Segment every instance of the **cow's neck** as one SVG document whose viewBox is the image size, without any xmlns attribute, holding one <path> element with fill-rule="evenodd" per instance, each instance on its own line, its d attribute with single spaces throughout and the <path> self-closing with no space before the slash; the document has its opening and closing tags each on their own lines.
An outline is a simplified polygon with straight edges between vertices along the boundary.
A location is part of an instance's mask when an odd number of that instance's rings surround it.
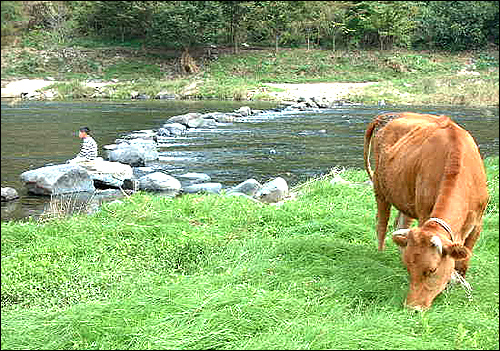
<svg viewBox="0 0 500 351">
<path fill-rule="evenodd" d="M 471 191 L 460 176 L 461 166 L 461 156 L 460 148 L 457 147 L 447 161 L 445 168 L 445 174 L 440 184 L 439 194 L 429 217 L 439 218 L 445 222 L 451 229 L 453 237 L 452 241 L 462 241 L 462 229 L 466 223 L 469 211 L 468 202 L 463 200 L 468 197 L 470 191 Z"/>
<path fill-rule="evenodd" d="M 439 221 L 431 221 L 431 223 L 435 223 L 448 234 L 448 238 L 450 238 L 450 234 L 448 233 L 447 226 L 451 231 L 451 241 L 462 241 L 461 235 L 462 229 L 467 221 L 468 209 L 460 197 L 456 197 L 450 194 L 446 199 L 437 199 L 440 200 L 436 204 L 429 218 L 438 218 L 447 224 L 443 226 Z"/>
</svg>

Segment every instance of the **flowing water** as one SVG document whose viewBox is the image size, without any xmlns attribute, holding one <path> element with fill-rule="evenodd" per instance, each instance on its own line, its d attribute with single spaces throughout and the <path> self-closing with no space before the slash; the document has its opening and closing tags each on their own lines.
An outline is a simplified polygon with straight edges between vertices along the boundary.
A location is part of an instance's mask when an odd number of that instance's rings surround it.
<svg viewBox="0 0 500 351">
<path fill-rule="evenodd" d="M 135 130 L 157 129 L 172 116 L 192 112 L 231 112 L 245 105 L 262 110 L 262 113 L 239 119 L 234 123 L 220 125 L 215 128 L 191 129 L 183 136 L 169 139 L 160 145 L 160 161 L 167 173 L 173 176 L 189 172 L 207 173 L 216 182 L 222 183 L 224 187 L 230 187 L 250 178 L 263 182 L 281 175 L 291 186 L 313 177 L 327 173 L 334 167 L 350 167 L 363 169 L 363 135 L 367 124 L 377 113 L 393 111 L 407 111 L 447 115 L 471 133 L 478 144 L 483 157 L 499 154 L 498 108 L 479 108 L 416 106 L 348 106 L 310 111 L 275 111 L 276 104 L 263 102 L 207 101 L 148 101 L 126 102 L 99 102 L 91 101 L 58 102 L 20 101 L 2 100 L 1 111 L 1 187 L 13 187 L 20 193 L 20 199 L 2 204 L 2 220 L 18 219 L 41 214 L 50 197 L 28 195 L 19 177 L 22 172 L 49 164 L 63 163 L 78 153 L 80 146 L 77 130 L 82 126 L 89 126 L 100 146 L 114 143 L 115 139 Z"/>
</svg>

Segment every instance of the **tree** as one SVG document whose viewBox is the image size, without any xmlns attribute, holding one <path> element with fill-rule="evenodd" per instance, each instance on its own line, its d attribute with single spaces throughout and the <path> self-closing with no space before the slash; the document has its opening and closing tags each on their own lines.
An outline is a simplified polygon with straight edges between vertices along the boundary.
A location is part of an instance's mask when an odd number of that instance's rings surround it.
<svg viewBox="0 0 500 351">
<path fill-rule="evenodd" d="M 123 42 L 127 39 L 140 38 L 144 38 L 147 32 L 156 1 L 72 1 L 75 7 L 74 14 L 75 21 L 78 23 L 79 29 L 82 33 L 94 35 L 109 39 L 118 39 Z"/>
<path fill-rule="evenodd" d="M 355 5 L 349 1 L 336 1 L 334 2 L 324 2 L 326 6 L 323 7 L 319 17 L 321 30 L 329 36 L 331 37 L 332 43 L 332 50 L 336 52 L 336 39 L 339 34 L 347 34 L 354 30 L 348 27 L 348 24 L 351 18 L 354 14 L 351 10 Z"/>
<path fill-rule="evenodd" d="M 418 5 L 411 1 L 363 1 L 358 4 L 359 8 L 360 25 L 367 31 L 374 31 L 377 35 L 381 51 L 390 47 L 395 43 L 408 47 L 411 43 L 411 39 L 413 32 L 417 25 L 416 16 L 418 13 Z"/>
<path fill-rule="evenodd" d="M 228 19 L 225 22 L 229 30 L 231 41 L 233 45 L 234 53 L 238 53 L 241 40 L 244 34 L 242 30 L 244 26 L 246 19 L 247 14 L 252 11 L 253 1 L 220 1 L 222 8 L 222 13 L 225 19 Z"/>
<path fill-rule="evenodd" d="M 278 52 L 281 35 L 290 29 L 291 24 L 296 18 L 296 16 L 301 14 L 306 2 L 304 1 L 260 1 L 256 2 L 256 6 L 254 14 L 256 15 L 255 19 L 263 26 L 266 26 L 270 28 L 275 44 L 275 51 Z"/>
<path fill-rule="evenodd" d="M 310 49 L 310 45 L 312 36 L 314 35 L 318 36 L 320 32 L 319 28 L 320 26 L 320 14 L 325 2 L 323 1 L 309 1 L 306 6 L 303 7 L 301 13 L 297 16 L 292 25 L 292 33 L 297 34 L 301 36 L 305 36 L 308 52 Z"/>
<path fill-rule="evenodd" d="M 166 2 L 158 2 L 154 14 L 152 15 L 151 26 L 149 36 L 158 44 L 188 49 L 196 45 L 209 43 L 216 37 L 217 33 L 221 26 L 221 21 L 222 17 L 220 3 L 212 1 L 168 1 Z"/>
<path fill-rule="evenodd" d="M 414 40 L 416 44 L 455 51 L 458 50 L 475 49 L 483 46 L 487 43 L 488 36 L 492 34 L 491 38 L 498 40 L 498 2 L 494 1 L 482 1 L 478 2 L 474 1 L 430 1 L 424 3 L 421 7 L 421 11 L 418 17 L 418 29 Z M 492 33 L 489 28 L 497 28 Z"/>
</svg>

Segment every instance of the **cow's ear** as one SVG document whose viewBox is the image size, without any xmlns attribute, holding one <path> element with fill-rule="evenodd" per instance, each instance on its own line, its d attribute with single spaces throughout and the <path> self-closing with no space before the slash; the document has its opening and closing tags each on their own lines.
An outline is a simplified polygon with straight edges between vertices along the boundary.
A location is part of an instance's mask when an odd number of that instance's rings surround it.
<svg viewBox="0 0 500 351">
<path fill-rule="evenodd" d="M 443 248 L 443 254 L 448 255 L 454 259 L 458 261 L 464 260 L 469 258 L 472 254 L 470 250 L 468 248 L 461 244 L 457 243 L 453 243 L 449 245 L 445 245 Z"/>
<path fill-rule="evenodd" d="M 398 246 L 402 247 L 406 247 L 407 243 L 407 236 L 410 230 L 408 229 L 401 229 L 392 233 L 392 239 Z"/>
</svg>

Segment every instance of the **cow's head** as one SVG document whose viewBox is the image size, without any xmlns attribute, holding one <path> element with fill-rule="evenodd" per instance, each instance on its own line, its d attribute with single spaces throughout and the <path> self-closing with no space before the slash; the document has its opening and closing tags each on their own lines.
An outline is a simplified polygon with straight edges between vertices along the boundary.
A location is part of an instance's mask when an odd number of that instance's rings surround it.
<svg viewBox="0 0 500 351">
<path fill-rule="evenodd" d="M 439 293 L 443 291 L 450 279 L 454 269 L 456 260 L 463 260 L 470 257 L 471 253 L 469 249 L 462 245 L 457 243 L 453 243 L 447 239 L 442 239 L 435 233 L 428 231 L 424 231 L 420 228 L 396 230 L 393 234 L 393 240 L 401 249 L 402 259 L 407 268 L 410 278 L 410 286 L 408 295 L 406 301 L 406 306 L 420 310 L 424 310 L 430 307 L 434 299 Z"/>
</svg>

